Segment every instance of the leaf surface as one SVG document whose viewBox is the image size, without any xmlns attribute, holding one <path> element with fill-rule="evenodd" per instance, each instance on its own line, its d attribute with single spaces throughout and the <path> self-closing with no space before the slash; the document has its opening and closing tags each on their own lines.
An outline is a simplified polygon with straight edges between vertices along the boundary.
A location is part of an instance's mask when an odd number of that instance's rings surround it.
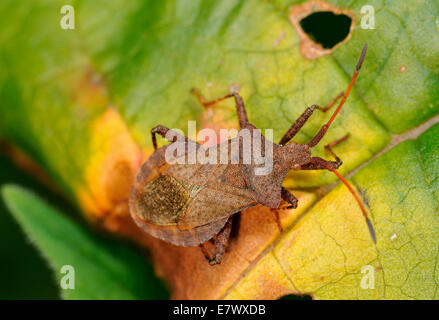
<svg viewBox="0 0 439 320">
<path fill-rule="evenodd" d="M 439 125 L 435 125 L 417 139 L 403 142 L 362 169 L 351 180 L 367 202 L 377 237 L 376 245 L 371 240 L 364 219 L 355 201 L 344 186 L 338 186 L 320 201 L 296 224 L 284 235 L 269 254 L 262 256 L 258 263 L 248 273 L 228 294 L 228 298 L 243 298 L 250 299 L 266 297 L 265 283 L 277 279 L 276 285 L 284 290 L 284 294 L 310 294 L 316 299 L 438 299 L 438 294 L 439 222 L 438 182 L 439 154 L 439 145 L 436 138 L 439 133 Z M 371 274 L 373 279 L 373 287 L 369 286 Z"/>
<path fill-rule="evenodd" d="M 61 289 L 61 296 L 66 299 L 158 299 L 166 297 L 162 284 L 152 276 L 142 256 L 130 247 L 115 242 L 102 239 L 66 218 L 63 214 L 52 208 L 30 192 L 14 185 L 8 185 L 2 188 L 2 194 L 5 202 L 10 211 L 32 241 L 50 263 L 60 283 L 63 283 L 65 277 L 73 276 L 74 289 Z M 64 271 L 63 266 L 72 266 L 74 271 Z"/>
<path fill-rule="evenodd" d="M 198 248 L 179 248 L 170 246 L 141 233 L 133 224 L 128 213 L 127 201 L 131 185 L 141 165 L 152 152 L 150 129 L 158 124 L 187 131 L 188 120 L 196 120 L 198 128 L 238 128 L 233 101 L 225 101 L 205 111 L 189 90 L 196 86 L 209 100 L 224 95 L 232 84 L 238 84 L 247 107 L 250 121 L 260 129 L 274 129 L 274 140 L 278 141 L 297 117 L 311 104 L 325 105 L 346 88 L 364 42 L 369 42 L 369 50 L 358 80 L 343 110 L 313 154 L 330 159 L 323 146 L 350 133 L 349 139 L 334 149 L 344 162 L 340 170 L 343 175 L 363 165 L 389 144 L 393 135 L 411 130 L 428 120 L 437 123 L 439 82 L 437 15 L 439 7 L 436 1 L 401 2 L 395 1 L 329 1 L 325 5 L 334 10 L 342 10 L 353 18 L 354 27 L 347 40 L 330 53 L 314 60 L 305 59 L 301 51 L 301 38 L 292 23 L 291 7 L 304 11 L 309 2 L 284 0 L 264 1 L 200 1 L 186 0 L 164 1 L 37 1 L 30 3 L 3 0 L 0 6 L 0 84 L 0 134 L 22 150 L 41 166 L 71 200 L 78 204 L 88 219 L 113 233 L 126 236 L 149 248 L 154 256 L 156 269 L 173 287 L 173 297 L 184 298 L 252 297 L 273 298 L 289 293 L 310 293 L 317 298 L 412 297 L 436 297 L 432 254 L 437 251 L 436 201 L 437 147 L 429 131 L 417 140 L 405 142 L 366 166 L 352 179 L 367 201 L 379 237 L 376 246 L 371 243 L 359 211 L 351 196 L 340 186 L 317 202 L 326 189 L 313 190 L 336 181 L 332 173 L 320 171 L 290 173 L 284 184 L 298 195 L 301 203 L 297 211 L 283 212 L 283 225 L 290 230 L 280 236 L 269 211 L 259 207 L 244 212 L 238 239 L 233 241 L 223 264 L 212 268 L 205 263 Z M 331 114 L 316 112 L 293 141 L 303 143 L 311 139 Z M 377 269 L 375 291 L 365 291 L 358 285 L 362 267 L 368 263 Z M 61 6 L 68 3 L 75 7 L 76 30 L 62 30 L 59 25 Z M 372 5 L 375 10 L 375 30 L 361 28 L 363 5 Z M 418 242 L 421 237 L 433 248 L 428 256 Z M 414 214 L 415 200 L 422 200 L 425 205 Z M 420 292 L 423 282 L 417 276 L 427 281 L 425 293 Z M 323 4 L 312 2 L 317 9 Z"/>
</svg>

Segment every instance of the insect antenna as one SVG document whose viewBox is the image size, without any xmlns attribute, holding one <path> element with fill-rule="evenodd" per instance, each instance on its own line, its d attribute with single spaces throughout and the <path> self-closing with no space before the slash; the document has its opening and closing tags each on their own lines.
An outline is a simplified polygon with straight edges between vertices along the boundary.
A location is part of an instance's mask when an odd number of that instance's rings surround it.
<svg viewBox="0 0 439 320">
<path fill-rule="evenodd" d="M 337 108 L 330 119 L 327 123 L 327 127 L 329 127 L 334 120 L 337 114 L 338 114 L 347 98 L 356 80 L 365 57 L 367 50 L 367 42 L 363 47 L 359 60 L 357 64 L 356 69 L 352 77 L 349 85 L 343 96 L 343 97 L 339 104 Z"/>
<path fill-rule="evenodd" d="M 367 50 L 367 42 L 363 47 L 363 48 L 354 73 L 351 79 L 348 87 L 343 96 L 336 109 L 329 120 L 320 130 L 317 134 L 308 144 L 309 147 L 313 147 L 317 145 L 323 137 L 330 126 L 341 109 L 345 102 L 358 76 L 361 67 L 365 58 Z"/>
<path fill-rule="evenodd" d="M 367 42 L 363 47 L 355 70 L 349 84 L 347 89 L 344 93 L 343 96 L 336 109 L 327 123 L 324 125 L 322 127 L 313 139 L 307 144 L 309 147 L 313 147 L 317 145 L 324 136 L 330 126 L 341 109 L 345 102 L 358 76 L 361 67 L 364 61 L 367 50 Z M 376 244 L 376 236 L 375 231 L 372 224 L 367 215 L 367 212 L 363 204 L 354 190 L 341 174 L 339 174 L 336 170 L 332 168 L 327 168 L 331 171 L 340 179 L 354 197 L 358 204 L 365 218 L 372 239 Z"/>
<path fill-rule="evenodd" d="M 334 169 L 330 169 L 342 182 L 348 189 L 349 191 L 353 196 L 357 202 L 362 212 L 367 224 L 369 231 L 369 232 L 374 243 L 376 243 L 376 234 L 372 224 L 369 218 L 368 217 L 367 212 L 362 202 L 359 198 L 357 194 L 351 186 L 343 176 Z"/>
</svg>

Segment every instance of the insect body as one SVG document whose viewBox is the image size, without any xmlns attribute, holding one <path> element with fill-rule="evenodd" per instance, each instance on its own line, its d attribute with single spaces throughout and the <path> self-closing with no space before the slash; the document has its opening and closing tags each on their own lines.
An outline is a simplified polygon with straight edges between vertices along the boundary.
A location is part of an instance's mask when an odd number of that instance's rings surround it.
<svg viewBox="0 0 439 320">
<path fill-rule="evenodd" d="M 232 216 L 247 208 L 260 204 L 273 209 L 279 208 L 282 199 L 288 203 L 290 208 L 296 208 L 298 200 L 281 185 L 287 173 L 291 170 L 329 170 L 335 173 L 349 189 L 359 204 L 374 239 L 373 229 L 363 205 L 351 187 L 336 170 L 342 163 L 332 150 L 335 145 L 345 140 L 347 136 L 324 147 L 335 157 L 335 161 L 328 161 L 319 157 L 311 157 L 311 148 L 317 145 L 323 137 L 344 103 L 355 81 L 365 56 L 367 45 L 365 45 L 347 91 L 340 94 L 326 107 L 312 106 L 307 108 L 286 133 L 277 145 L 265 139 L 257 128 L 248 121 L 243 100 L 235 89 L 225 96 L 213 101 L 206 102 L 198 91 L 193 91 L 205 108 L 231 96 L 235 99 L 240 128 L 238 136 L 222 143 L 226 148 L 211 147 L 207 149 L 169 129 L 160 125 L 152 129 L 152 139 L 155 151 L 143 165 L 133 186 L 130 198 L 130 211 L 132 217 L 139 227 L 149 234 L 175 245 L 186 246 L 201 245 L 204 254 L 211 264 L 220 263 L 229 237 L 232 225 Z M 341 101 L 330 119 L 308 144 L 297 144 L 290 141 L 304 125 L 315 109 L 326 111 L 330 109 L 340 97 Z M 262 164 L 252 159 L 246 162 L 245 143 L 241 135 L 245 132 L 250 132 L 251 138 L 260 139 L 261 154 L 266 156 L 271 149 L 272 169 L 266 174 L 255 174 Z M 226 150 L 227 159 L 225 163 L 219 161 L 212 163 L 187 163 L 192 152 L 203 152 L 218 160 L 225 155 L 218 150 Z M 186 151 L 180 155 L 185 161 L 174 163 L 167 162 L 167 154 L 177 143 L 182 144 Z M 157 149 L 156 134 L 159 134 L 173 142 Z M 214 240 L 215 248 L 212 257 L 202 244 L 209 240 Z"/>
</svg>

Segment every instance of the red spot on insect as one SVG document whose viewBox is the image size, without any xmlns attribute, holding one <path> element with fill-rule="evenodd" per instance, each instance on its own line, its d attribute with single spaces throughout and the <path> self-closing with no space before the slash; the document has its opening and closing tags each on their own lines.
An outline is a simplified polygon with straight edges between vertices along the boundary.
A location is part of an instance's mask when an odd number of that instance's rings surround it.
<svg viewBox="0 0 439 320">
<path fill-rule="evenodd" d="M 399 72 L 401 72 L 402 73 L 406 71 L 407 69 L 408 68 L 404 65 L 402 65 L 401 67 L 400 65 Z"/>
</svg>

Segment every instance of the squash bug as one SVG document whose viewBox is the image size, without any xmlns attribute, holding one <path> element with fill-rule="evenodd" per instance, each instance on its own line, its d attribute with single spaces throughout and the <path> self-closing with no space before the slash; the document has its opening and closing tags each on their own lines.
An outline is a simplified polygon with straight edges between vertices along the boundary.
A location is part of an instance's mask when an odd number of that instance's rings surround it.
<svg viewBox="0 0 439 320">
<path fill-rule="evenodd" d="M 272 147 L 273 166 L 272 171 L 265 175 L 258 175 L 254 173 L 257 166 L 254 162 L 244 164 L 242 152 L 238 154 L 235 162 L 229 160 L 223 164 L 190 164 L 186 163 L 176 164 L 167 163 L 165 156 L 167 149 L 178 141 L 201 148 L 199 144 L 182 135 L 163 126 L 159 125 L 151 129 L 154 152 L 142 166 L 131 191 L 129 204 L 131 216 L 140 228 L 153 236 L 178 246 L 200 246 L 206 258 L 211 265 L 220 263 L 226 248 L 232 227 L 232 216 L 247 208 L 260 204 L 273 209 L 279 209 L 281 198 L 288 203 L 288 208 L 296 208 L 299 200 L 281 185 L 287 173 L 291 170 L 330 170 L 344 183 L 360 206 L 373 240 L 375 241 L 375 233 L 364 206 L 351 186 L 337 171 L 342 162 L 331 148 L 345 140 L 347 136 L 324 147 L 336 160 L 328 161 L 322 158 L 311 156 L 311 149 L 320 142 L 344 104 L 356 80 L 367 50 L 367 43 L 363 48 L 354 73 L 346 91 L 341 93 L 325 107 L 315 105 L 309 106 L 287 131 L 278 144 L 272 142 L 260 135 L 260 139 L 265 151 Z M 290 141 L 300 130 L 316 109 L 326 112 L 341 98 L 339 104 L 329 120 L 307 144 L 298 144 Z M 232 88 L 228 95 L 212 101 L 206 101 L 197 90 L 191 89 L 204 107 L 208 107 L 224 99 L 234 98 L 241 132 L 246 129 L 253 133 L 260 132 L 248 119 L 244 103 L 236 88 Z M 222 142 L 227 146 L 229 155 L 234 146 L 243 147 L 242 140 L 238 137 Z M 173 142 L 157 149 L 156 133 Z M 210 240 L 214 242 L 214 251 L 211 256 L 203 243 Z M 214 156 L 219 154 L 218 150 L 209 148 L 208 151 L 215 152 Z M 274 215 L 279 226 L 279 215 Z M 168 138 L 171 132 L 174 138 Z"/>
</svg>

